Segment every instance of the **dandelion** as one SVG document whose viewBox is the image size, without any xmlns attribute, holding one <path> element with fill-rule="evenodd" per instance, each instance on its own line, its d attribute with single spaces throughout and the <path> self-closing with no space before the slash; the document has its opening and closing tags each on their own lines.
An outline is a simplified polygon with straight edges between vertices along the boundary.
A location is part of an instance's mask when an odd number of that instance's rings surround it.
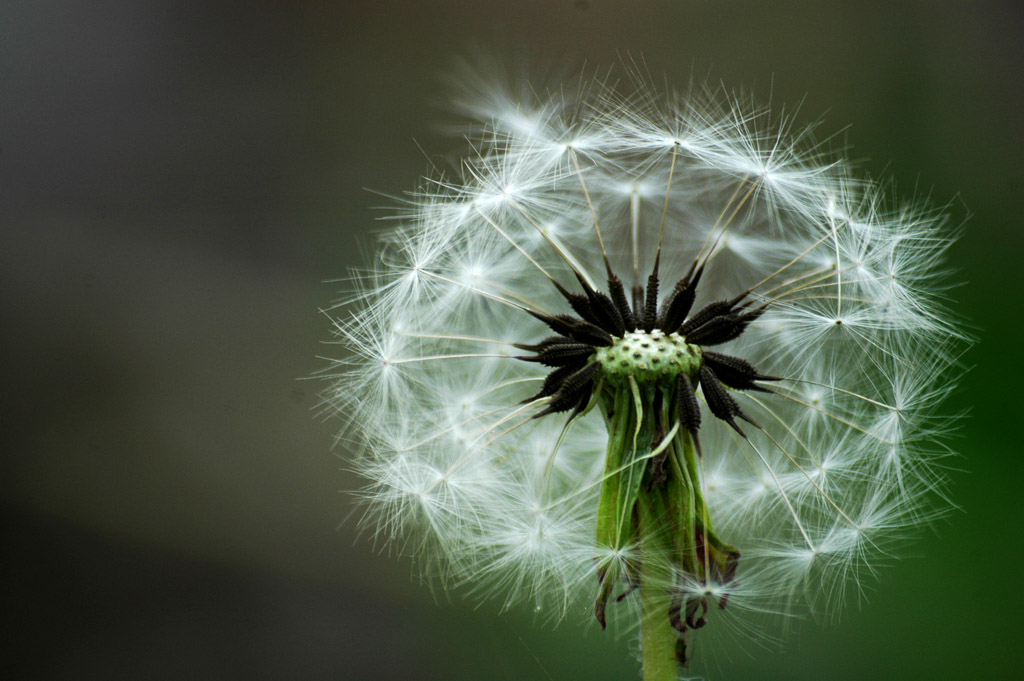
<svg viewBox="0 0 1024 681">
<path fill-rule="evenodd" d="M 806 602 L 831 609 L 907 528 L 933 517 L 932 502 L 943 487 L 941 438 L 948 422 L 936 415 L 963 337 L 943 305 L 940 260 L 951 237 L 941 231 L 944 215 L 915 205 L 890 209 L 885 187 L 854 177 L 844 160 L 762 108 L 708 92 L 660 97 L 644 84 L 629 96 L 597 85 L 561 89 L 547 99 L 490 88 L 465 107 L 482 120 L 469 132 L 470 150 L 454 173 L 432 176 L 404 203 L 400 223 L 382 236 L 379 265 L 356 275 L 354 291 L 332 314 L 345 357 L 334 361 L 327 401 L 346 420 L 342 437 L 356 443 L 368 524 L 380 538 L 419 556 L 443 579 L 560 616 L 585 602 L 602 628 L 611 620 L 637 626 L 645 680 L 675 679 L 693 655 L 698 630 L 743 628 L 747 614 L 797 614 Z"/>
</svg>

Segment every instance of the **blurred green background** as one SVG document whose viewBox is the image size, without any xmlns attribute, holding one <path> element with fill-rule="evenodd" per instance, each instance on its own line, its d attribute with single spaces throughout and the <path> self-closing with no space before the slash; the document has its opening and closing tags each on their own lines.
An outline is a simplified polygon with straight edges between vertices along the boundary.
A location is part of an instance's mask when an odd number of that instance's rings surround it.
<svg viewBox="0 0 1024 681">
<path fill-rule="evenodd" d="M 326 2 L 7 2 L 0 4 L 0 335 L 3 341 L 2 458 L 4 668 L 31 679 L 637 679 L 632 643 L 577 624 L 545 625 L 524 609 L 507 614 L 419 584 L 410 562 L 379 554 L 359 533 L 345 489 L 357 487 L 332 439 L 334 426 L 315 417 L 317 383 L 295 380 L 322 368 L 329 322 L 317 312 L 335 297 L 338 286 L 322 283 L 365 261 L 383 199 L 364 188 L 394 195 L 412 187 L 430 164 L 417 145 L 433 155 L 459 148 L 435 126 L 448 120 L 439 83 L 455 56 L 475 47 L 499 56 L 517 54 L 536 64 L 612 67 L 626 54 L 643 55 L 652 74 L 679 85 L 704 74 L 778 105 L 800 104 L 798 123 L 825 118 L 823 132 L 843 131 L 866 172 L 894 176 L 903 196 L 931 194 L 966 231 L 950 253 L 957 279 L 953 306 L 974 324 L 980 337 L 950 410 L 971 409 L 957 439 L 951 495 L 961 509 L 901 551 L 835 623 L 805 621 L 788 633 L 784 649 L 718 646 L 702 669 L 712 679 L 1020 679 L 1022 525 L 1020 371 L 1024 66 L 1024 6 L 1015 0 L 976 2 L 485 0 Z"/>
</svg>

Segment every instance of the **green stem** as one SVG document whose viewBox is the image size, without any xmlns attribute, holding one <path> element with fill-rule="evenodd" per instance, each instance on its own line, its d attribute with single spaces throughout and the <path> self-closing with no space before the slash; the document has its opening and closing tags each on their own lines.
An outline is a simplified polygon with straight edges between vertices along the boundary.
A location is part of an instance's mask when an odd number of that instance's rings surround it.
<svg viewBox="0 0 1024 681">
<path fill-rule="evenodd" d="M 628 384 L 603 392 L 599 402 L 608 430 L 609 440 L 596 529 L 597 544 L 613 551 L 609 559 L 598 564 L 599 587 L 594 613 L 604 628 L 606 608 L 616 588 L 622 585 L 638 589 L 641 609 L 640 634 L 644 681 L 675 681 L 686 662 L 687 645 L 674 625 L 681 622 L 679 576 L 706 579 L 709 559 L 720 557 L 717 538 L 711 533 L 705 503 L 700 490 L 699 467 L 692 438 L 675 423 L 676 397 L 664 392 L 659 395 L 657 386 L 639 383 L 630 375 Z M 714 566 L 722 574 L 729 569 L 729 554 Z M 619 557 L 631 554 L 630 546 L 636 546 L 636 553 L 627 559 Z M 700 541 L 698 528 L 703 528 L 704 542 Z M 698 555 L 698 546 L 704 546 L 703 555 Z"/>
<path fill-rule="evenodd" d="M 640 579 L 641 613 L 641 648 L 643 681 L 675 681 L 678 677 L 679 663 L 676 656 L 676 644 L 678 636 L 670 621 L 671 596 L 668 591 L 669 567 L 672 561 L 671 546 L 665 541 L 664 518 L 659 519 L 649 499 L 645 498 L 638 504 L 641 542 L 641 559 L 642 563 Z"/>
</svg>

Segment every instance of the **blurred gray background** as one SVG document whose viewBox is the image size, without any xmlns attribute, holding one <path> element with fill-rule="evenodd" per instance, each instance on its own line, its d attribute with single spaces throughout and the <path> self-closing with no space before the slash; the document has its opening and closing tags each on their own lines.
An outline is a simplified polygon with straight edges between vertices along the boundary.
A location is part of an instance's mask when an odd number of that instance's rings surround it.
<svg viewBox="0 0 1024 681">
<path fill-rule="evenodd" d="M 614 66 L 626 54 L 644 57 L 651 73 L 681 87 L 695 73 L 791 107 L 802 102 L 796 121 L 844 133 L 867 172 L 893 175 L 904 196 L 931 194 L 967 230 L 950 254 L 963 286 L 953 291 L 955 309 L 972 320 L 981 338 L 951 408 L 973 411 L 959 432 L 952 497 L 962 508 L 892 560 L 836 623 L 807 621 L 794 628 L 782 650 L 719 647 L 704 669 L 714 679 L 1017 679 L 1022 593 L 1020 382 L 1021 305 L 1024 13 L 1020 2 L 662 1 L 588 0 L 304 2 L 7 2 L 0 4 L 0 332 L 2 340 L 2 468 L 4 668 L 30 679 L 631 679 L 639 674 L 629 643 L 577 624 L 545 625 L 524 609 L 497 617 L 494 608 L 420 585 L 409 562 L 376 552 L 354 523 L 343 449 L 331 447 L 335 425 L 316 417 L 318 383 L 298 380 L 322 368 L 330 324 L 317 310 L 335 299 L 339 286 L 322 283 L 365 261 L 384 200 L 364 188 L 395 195 L 414 186 L 433 155 L 459 148 L 436 127 L 449 119 L 439 82 L 456 57 L 472 48 L 577 69 Z"/>
</svg>

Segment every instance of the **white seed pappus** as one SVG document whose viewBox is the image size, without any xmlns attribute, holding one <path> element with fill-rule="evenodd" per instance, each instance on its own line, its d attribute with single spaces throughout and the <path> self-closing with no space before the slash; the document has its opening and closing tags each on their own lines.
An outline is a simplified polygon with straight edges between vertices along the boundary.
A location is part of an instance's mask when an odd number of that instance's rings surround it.
<svg viewBox="0 0 1024 681">
<path fill-rule="evenodd" d="M 470 584 L 482 595 L 550 614 L 588 613 L 598 588 L 595 564 L 635 559 L 630 544 L 611 549 L 595 541 L 595 516 L 603 480 L 607 430 L 598 409 L 572 419 L 566 411 L 533 418 L 552 402 L 549 396 L 532 401 L 549 371 L 513 345 L 536 343 L 552 332 L 528 310 L 547 315 L 572 312 L 555 286 L 605 288 L 606 261 L 627 286 L 645 283 L 658 255 L 663 294 L 698 261 L 706 263 L 694 308 L 748 291 L 747 300 L 765 309 L 740 336 L 712 349 L 742 357 L 774 380 L 767 391 L 728 390 L 753 426 L 743 425 L 746 438 L 709 412 L 706 394 L 697 391 L 702 413 L 700 487 L 719 534 L 743 553 L 734 581 L 699 580 L 687 588 L 727 607 L 711 609 L 708 618 L 741 620 L 751 613 L 801 613 L 809 604 L 830 611 L 876 562 L 895 553 L 906 530 L 942 512 L 944 437 L 952 420 L 936 410 L 950 388 L 964 336 L 945 307 L 942 256 L 951 239 L 942 212 L 894 201 L 888 187 L 857 177 L 841 154 L 746 99 L 705 90 L 660 94 L 644 83 L 625 95 L 599 82 L 557 86 L 549 97 L 479 83 L 464 109 L 478 120 L 469 130 L 467 153 L 450 172 L 436 172 L 398 205 L 395 225 L 380 237 L 377 265 L 353 274 L 346 297 L 330 311 L 337 337 L 324 402 L 344 420 L 341 436 L 367 486 L 361 491 L 366 523 L 381 541 L 413 555 L 449 585 Z M 610 619 L 636 617 L 629 597 L 609 607 Z"/>
</svg>

